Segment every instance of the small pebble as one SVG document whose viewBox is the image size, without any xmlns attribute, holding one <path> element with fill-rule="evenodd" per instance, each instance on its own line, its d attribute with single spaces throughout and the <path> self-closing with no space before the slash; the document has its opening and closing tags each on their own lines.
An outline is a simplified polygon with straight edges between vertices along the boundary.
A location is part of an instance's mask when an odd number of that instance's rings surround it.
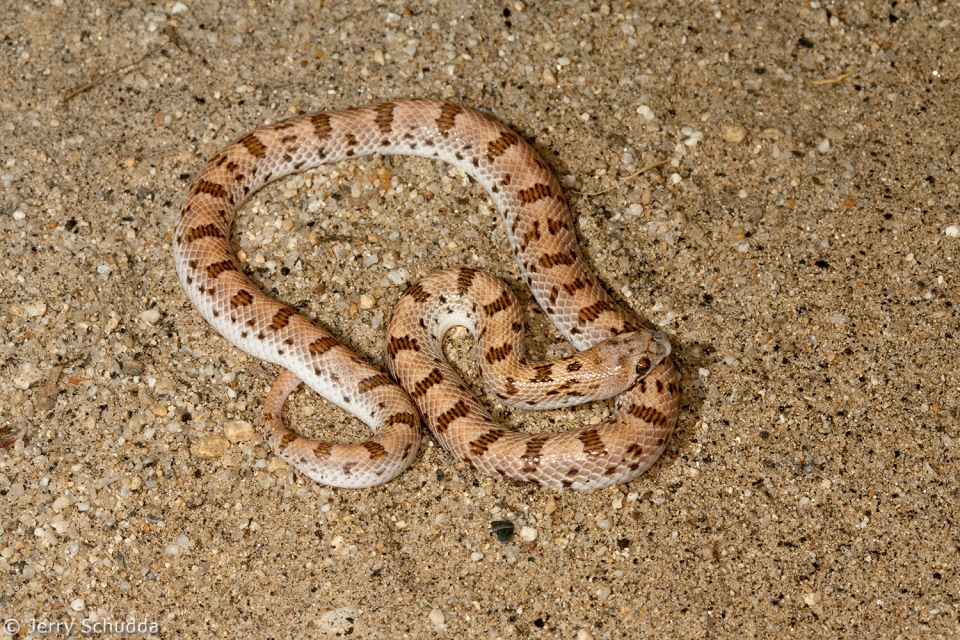
<svg viewBox="0 0 960 640">
<path fill-rule="evenodd" d="M 227 423 L 223 428 L 224 437 L 231 443 L 236 443 L 247 442 L 253 439 L 255 435 L 255 430 L 253 425 L 249 422 L 240 420 Z"/>
<path fill-rule="evenodd" d="M 552 496 L 548 496 L 544 508 L 544 512 L 546 515 L 550 515 L 554 513 L 557 509 L 557 504 L 555 498 Z"/>
<path fill-rule="evenodd" d="M 555 85 L 557 82 L 556 76 L 554 74 L 549 68 L 544 68 L 542 75 L 542 80 L 544 84 Z"/>
<path fill-rule="evenodd" d="M 491 522 L 491 527 L 499 542 L 504 543 L 508 542 L 512 537 L 514 533 L 514 525 L 512 522 L 504 520 L 499 520 Z"/>
<path fill-rule="evenodd" d="M 944 231 L 945 235 L 951 238 L 955 238 L 960 237 L 960 226 L 956 225 L 951 225 L 946 227 Z"/>
<path fill-rule="evenodd" d="M 372 296 L 367 294 L 360 295 L 360 308 L 365 310 L 373 307 L 376 303 L 376 299 Z"/>
<path fill-rule="evenodd" d="M 827 153 L 830 149 L 830 139 L 825 138 L 818 144 L 818 151 L 822 153 Z"/>
<path fill-rule="evenodd" d="M 140 314 L 140 318 L 145 322 L 151 325 L 155 324 L 160 320 L 161 314 L 157 308 L 153 308 L 145 311 Z"/>
<path fill-rule="evenodd" d="M 13 377 L 13 383 L 14 387 L 21 390 L 25 390 L 29 389 L 31 385 L 40 380 L 42 376 L 38 367 L 34 363 L 23 363 L 17 373 Z"/>
<path fill-rule="evenodd" d="M 520 532 L 520 537 L 527 542 L 536 540 L 538 534 L 537 530 L 532 527 L 526 526 L 522 526 Z"/>
<path fill-rule="evenodd" d="M 803 598 L 805 604 L 811 607 L 813 607 L 819 604 L 823 601 L 823 597 L 822 592 L 818 591 L 806 594 Z"/>
<path fill-rule="evenodd" d="M 52 508 L 59 511 L 71 505 L 71 501 L 68 497 L 64 496 L 59 496 L 52 504 Z"/>
<path fill-rule="evenodd" d="M 656 116 L 650 107 L 646 105 L 641 105 L 636 110 L 637 114 L 641 116 L 646 122 L 650 122 L 654 120 Z"/>
<path fill-rule="evenodd" d="M 473 552 L 470 557 L 473 562 L 480 562 L 484 559 L 484 554 L 479 552 Z"/>
<path fill-rule="evenodd" d="M 165 405 L 158 403 L 153 406 L 152 409 L 153 414 L 158 417 L 165 417 L 168 413 L 168 409 Z"/>
<path fill-rule="evenodd" d="M 580 629 L 577 633 L 576 640 L 594 640 L 594 637 L 585 629 Z"/>
<path fill-rule="evenodd" d="M 84 610 L 85 606 L 85 602 L 82 598 L 78 598 L 71 601 L 70 604 L 71 609 L 77 612 Z"/>
<path fill-rule="evenodd" d="M 832 141 L 838 142 L 843 140 L 846 136 L 845 132 L 835 127 L 827 127 L 824 131 L 824 137 Z"/>
<path fill-rule="evenodd" d="M 439 608 L 435 608 L 429 613 L 429 619 L 436 627 L 445 623 L 446 619 L 445 613 Z"/>
<path fill-rule="evenodd" d="M 175 544 L 170 544 L 165 547 L 165 554 L 173 556 L 180 555 L 181 551 L 180 547 Z"/>
<path fill-rule="evenodd" d="M 229 449 L 230 444 L 228 440 L 220 436 L 213 435 L 203 437 L 192 445 L 190 449 L 192 455 L 200 458 L 209 459 L 218 458 L 226 454 Z"/>
<path fill-rule="evenodd" d="M 24 313 L 29 317 L 42 317 L 45 313 L 47 309 L 46 303 L 42 301 L 35 301 L 24 306 Z"/>
<path fill-rule="evenodd" d="M 272 456 L 269 460 L 266 467 L 268 472 L 279 475 L 284 474 L 288 465 L 284 460 L 276 456 Z"/>
<path fill-rule="evenodd" d="M 721 136 L 728 142 L 735 143 L 741 143 L 745 138 L 747 134 L 747 130 L 742 125 L 733 123 L 735 124 L 726 124 L 721 127 Z"/>
</svg>

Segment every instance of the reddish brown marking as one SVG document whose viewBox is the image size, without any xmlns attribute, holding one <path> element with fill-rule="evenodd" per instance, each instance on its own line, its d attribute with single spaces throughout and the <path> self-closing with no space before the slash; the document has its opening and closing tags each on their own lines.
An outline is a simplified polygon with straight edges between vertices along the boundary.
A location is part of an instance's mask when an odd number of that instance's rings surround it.
<svg viewBox="0 0 960 640">
<path fill-rule="evenodd" d="M 553 364 L 545 364 L 543 365 L 535 366 L 534 369 L 536 373 L 534 378 L 531 379 L 531 382 L 538 383 L 551 382 L 554 380 L 551 376 Z"/>
<path fill-rule="evenodd" d="M 484 312 L 489 317 L 493 316 L 509 307 L 510 300 L 506 291 L 504 291 L 496 300 L 489 304 L 483 305 Z"/>
<path fill-rule="evenodd" d="M 291 317 L 296 315 L 296 311 L 288 307 L 283 307 L 274 316 L 271 323 L 267 328 L 276 331 L 282 329 L 288 325 Z"/>
<path fill-rule="evenodd" d="M 541 461 L 542 451 L 544 445 L 550 436 L 534 436 L 527 440 L 525 451 L 520 457 L 526 462 L 524 466 L 521 470 L 522 473 L 534 473 Z"/>
<path fill-rule="evenodd" d="M 361 393 L 365 393 L 380 386 L 389 385 L 393 382 L 388 377 L 382 374 L 377 374 L 361 381 L 358 386 Z"/>
<path fill-rule="evenodd" d="M 472 285 L 473 281 L 479 271 L 471 268 L 462 268 L 459 272 L 457 280 L 458 293 L 461 295 L 465 295 Z"/>
<path fill-rule="evenodd" d="M 540 237 L 539 221 L 535 220 L 529 230 L 523 234 L 521 245 L 521 250 L 525 251 L 529 244 L 533 240 L 539 240 L 541 236 Z"/>
<path fill-rule="evenodd" d="M 194 194 L 205 194 L 217 198 L 227 198 L 229 194 L 227 190 L 222 185 L 204 179 L 200 179 L 195 182 L 192 190 Z"/>
<path fill-rule="evenodd" d="M 576 254 L 572 252 L 568 254 L 560 252 L 562 253 L 548 254 L 544 254 L 540 257 L 539 264 L 542 267 L 548 269 L 560 265 L 568 266 L 574 264 L 577 258 Z"/>
<path fill-rule="evenodd" d="M 277 451 L 281 453 L 298 437 L 296 434 L 290 432 L 286 432 L 281 439 L 277 446 Z"/>
<path fill-rule="evenodd" d="M 614 474 L 618 469 L 618 465 L 610 465 L 605 469 L 604 474 L 605 476 L 609 476 Z"/>
<path fill-rule="evenodd" d="M 505 387 L 504 392 L 508 397 L 517 394 L 519 391 L 515 384 L 516 381 L 511 377 L 507 377 L 505 380 L 506 384 Z"/>
<path fill-rule="evenodd" d="M 444 379 L 439 369 L 434 368 L 427 376 L 415 384 L 411 396 L 415 398 L 420 398 L 424 396 L 430 388 L 441 383 Z"/>
<path fill-rule="evenodd" d="M 510 173 L 506 173 L 501 180 L 501 185 L 504 186 L 508 186 L 511 184 L 512 180 L 512 174 Z"/>
<path fill-rule="evenodd" d="M 520 333 L 522 330 L 523 326 L 521 322 L 517 321 L 512 323 L 511 328 L 515 333 Z"/>
<path fill-rule="evenodd" d="M 643 405 L 638 405 L 634 404 L 629 407 L 627 413 L 657 427 L 666 427 L 668 422 L 667 416 L 656 408 Z"/>
<path fill-rule="evenodd" d="M 532 204 L 542 199 L 555 197 L 552 189 L 548 184 L 539 183 L 529 188 L 518 190 L 517 195 L 521 202 L 525 204 Z"/>
<path fill-rule="evenodd" d="M 230 298 L 230 303 L 231 309 L 235 309 L 239 307 L 246 306 L 252 303 L 253 298 L 251 294 L 245 290 L 240 290 L 238 293 Z"/>
<path fill-rule="evenodd" d="M 669 395 L 676 395 L 678 392 L 678 387 L 675 382 L 670 382 L 667 387 Z"/>
<path fill-rule="evenodd" d="M 599 456 L 607 453 L 603 440 L 597 429 L 590 429 L 577 436 L 583 445 L 584 452 L 592 456 Z"/>
<path fill-rule="evenodd" d="M 357 145 L 358 141 L 355 135 L 351 133 L 346 133 L 345 136 L 347 145 L 352 147 Z"/>
<path fill-rule="evenodd" d="M 387 350 L 388 354 L 391 359 L 395 358 L 398 353 L 403 350 L 411 350 L 416 352 L 420 352 L 420 347 L 416 339 L 409 336 L 404 336 L 399 338 L 391 336 L 388 341 Z"/>
<path fill-rule="evenodd" d="M 569 364 L 568 363 L 567 370 L 568 372 L 572 372 L 579 371 L 582 367 L 581 363 L 577 361 L 574 361 Z"/>
<path fill-rule="evenodd" d="M 625 452 L 626 456 L 633 458 L 637 458 L 643 455 L 643 447 L 638 443 L 632 443 L 626 448 Z"/>
<path fill-rule="evenodd" d="M 580 471 L 581 470 L 577 467 L 572 467 L 567 471 L 566 475 L 569 477 L 574 477 L 578 475 Z"/>
<path fill-rule="evenodd" d="M 549 299 L 551 305 L 555 304 L 558 298 L 559 290 L 556 286 L 552 287 Z"/>
<path fill-rule="evenodd" d="M 358 463 L 354 461 L 346 463 L 342 468 L 342 474 L 347 476 L 352 475 L 352 471 L 353 467 L 357 465 Z"/>
<path fill-rule="evenodd" d="M 557 231 L 564 230 L 570 229 L 566 220 L 556 220 L 552 218 L 548 220 L 548 230 L 551 235 L 556 235 Z"/>
<path fill-rule="evenodd" d="M 583 308 L 579 311 L 578 316 L 580 324 L 582 324 L 595 321 L 603 312 L 612 311 L 616 311 L 616 307 L 611 303 L 607 301 L 599 301 L 591 305 Z"/>
<path fill-rule="evenodd" d="M 505 130 L 500 133 L 499 137 L 488 144 L 487 158 L 491 161 L 503 155 L 510 146 L 515 145 L 519 142 L 519 138 L 513 131 Z"/>
<path fill-rule="evenodd" d="M 499 428 L 495 428 L 488 431 L 478 438 L 468 444 L 471 453 L 476 457 L 482 457 L 495 442 L 507 435 L 507 431 Z"/>
<path fill-rule="evenodd" d="M 315 341 L 309 345 L 308 349 L 311 354 L 317 356 L 321 356 L 331 349 L 339 344 L 337 340 L 330 336 L 326 336 Z"/>
<path fill-rule="evenodd" d="M 389 427 L 395 424 L 406 424 L 412 427 L 418 426 L 419 420 L 417 416 L 408 412 L 401 412 L 390 416 L 385 422 L 385 426 Z M 402 457 L 406 458 L 406 451 Z"/>
<path fill-rule="evenodd" d="M 469 413 L 469 407 L 463 400 L 459 400 L 448 410 L 437 417 L 435 426 L 437 434 L 442 434 L 448 429 L 450 424 L 459 418 L 466 417 Z"/>
<path fill-rule="evenodd" d="M 662 393 L 663 391 L 663 384 L 661 380 L 656 378 L 655 382 L 657 390 L 657 393 Z"/>
<path fill-rule="evenodd" d="M 310 121 L 314 128 L 314 135 L 321 140 L 328 138 L 332 131 L 332 127 L 330 123 L 330 116 L 326 113 L 316 113 L 310 117 Z"/>
<path fill-rule="evenodd" d="M 186 234 L 179 239 L 179 244 L 188 244 L 203 238 L 224 238 L 223 232 L 216 226 L 212 224 L 208 224 L 189 229 Z"/>
<path fill-rule="evenodd" d="M 290 119 L 284 120 L 273 125 L 272 129 L 276 131 L 281 131 L 290 128 L 295 127 L 296 123 Z"/>
<path fill-rule="evenodd" d="M 573 282 L 563 284 L 563 288 L 569 295 L 573 295 L 577 291 L 587 286 L 587 283 L 580 278 L 576 277 Z"/>
<path fill-rule="evenodd" d="M 393 112 L 397 105 L 389 102 L 374 106 L 373 110 L 376 114 L 374 122 L 378 127 L 381 133 L 385 134 L 391 132 L 392 128 L 392 124 L 394 117 Z"/>
<path fill-rule="evenodd" d="M 208 278 L 215 279 L 221 274 L 228 271 L 238 271 L 238 269 L 232 260 L 225 260 L 220 262 L 212 264 L 206 267 Z"/>
<path fill-rule="evenodd" d="M 192 269 L 196 269 L 198 266 L 198 262 L 195 260 L 191 260 L 188 262 L 188 266 Z"/>
<path fill-rule="evenodd" d="M 410 287 L 405 291 L 404 296 L 410 295 L 418 302 L 422 303 L 429 299 L 431 294 L 424 289 L 421 283 L 418 282 Z"/>
<path fill-rule="evenodd" d="M 369 441 L 362 444 L 362 445 L 369 453 L 371 460 L 376 460 L 387 457 L 387 451 L 383 446 L 376 442 L 373 441 Z"/>
<path fill-rule="evenodd" d="M 490 365 L 501 361 L 508 357 L 513 350 L 513 345 L 509 342 L 507 342 L 502 345 L 497 347 L 493 347 L 488 350 L 486 354 L 486 360 Z"/>
<path fill-rule="evenodd" d="M 450 129 L 455 126 L 455 120 L 458 115 L 464 111 L 463 107 L 450 103 L 444 103 L 440 109 L 440 116 L 436 119 L 436 124 L 441 135 L 446 138 Z"/>
<path fill-rule="evenodd" d="M 624 332 L 637 332 L 643 329 L 640 325 L 633 321 L 628 319 L 624 323 Z"/>
<path fill-rule="evenodd" d="M 249 133 L 236 141 L 241 145 L 244 146 L 249 153 L 258 158 L 263 158 L 266 154 L 266 147 L 253 133 Z"/>
</svg>

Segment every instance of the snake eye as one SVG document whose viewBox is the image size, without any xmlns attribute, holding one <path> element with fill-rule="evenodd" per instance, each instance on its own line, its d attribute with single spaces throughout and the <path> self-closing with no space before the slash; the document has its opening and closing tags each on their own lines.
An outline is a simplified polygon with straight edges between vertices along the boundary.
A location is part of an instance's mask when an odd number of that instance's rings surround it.
<svg viewBox="0 0 960 640">
<path fill-rule="evenodd" d="M 638 375 L 646 373 L 649 369 L 650 365 L 650 362 L 648 358 L 645 357 L 638 361 L 635 371 Z"/>
</svg>

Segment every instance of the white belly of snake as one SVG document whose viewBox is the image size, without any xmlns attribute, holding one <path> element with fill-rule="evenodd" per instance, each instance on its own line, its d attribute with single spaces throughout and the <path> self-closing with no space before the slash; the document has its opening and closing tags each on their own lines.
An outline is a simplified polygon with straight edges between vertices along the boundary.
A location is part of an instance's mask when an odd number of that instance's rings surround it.
<svg viewBox="0 0 960 640">
<path fill-rule="evenodd" d="M 195 177 L 182 204 L 173 239 L 175 268 L 188 297 L 218 332 L 243 351 L 285 368 L 264 401 L 264 436 L 277 455 L 317 482 L 342 487 L 370 487 L 393 479 L 413 461 L 419 445 L 421 414 L 444 449 L 481 472 L 547 486 L 592 489 L 629 481 L 649 468 L 661 454 L 678 418 L 679 386 L 667 339 L 644 328 L 632 314 L 620 308 L 595 280 L 579 252 L 571 216 L 554 176 L 531 146 L 511 130 L 472 109 L 434 100 L 400 100 L 379 105 L 295 117 L 252 131 L 220 151 Z M 511 247 L 535 298 L 564 336 L 582 353 L 551 363 L 524 360 L 519 306 L 509 288 L 491 275 L 469 268 L 441 271 L 410 287 L 398 303 L 388 328 L 387 348 L 389 368 L 406 392 L 375 366 L 365 363 L 315 322 L 261 292 L 242 271 L 229 242 L 234 214 L 247 198 L 265 184 L 295 172 L 374 153 L 432 157 L 460 167 L 488 192 L 501 216 Z M 478 336 L 477 356 L 485 383 L 504 403 L 529 408 L 554 408 L 617 395 L 615 414 L 605 424 L 549 435 L 526 435 L 499 427 L 446 361 L 440 345 L 444 332 L 458 323 Z M 359 418 L 376 432 L 371 440 L 358 444 L 337 444 L 302 438 L 283 427 L 280 417 L 284 399 L 302 381 L 328 400 Z"/>
</svg>

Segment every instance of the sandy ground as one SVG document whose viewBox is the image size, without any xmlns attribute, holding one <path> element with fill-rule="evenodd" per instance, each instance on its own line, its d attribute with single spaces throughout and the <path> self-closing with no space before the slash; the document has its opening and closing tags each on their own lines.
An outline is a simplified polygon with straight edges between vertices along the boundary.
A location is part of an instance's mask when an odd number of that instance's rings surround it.
<svg viewBox="0 0 960 640">
<path fill-rule="evenodd" d="M 958 351 L 957 46 L 960 13 L 954 3 L 835 3 L 586 2 L 540 3 L 402 2 L 147 3 L 51 1 L 0 5 L 0 352 L 0 425 L 9 445 L 0 451 L 0 607 L 8 635 L 81 632 L 111 636 L 127 620 L 152 637 L 302 638 L 336 633 L 361 638 L 956 637 L 960 630 L 958 559 Z M 477 476 L 427 438 L 416 461 L 397 481 L 373 490 L 330 490 L 311 483 L 275 459 L 254 430 L 261 395 L 277 372 L 227 345 L 186 301 L 173 270 L 169 245 L 173 220 L 188 179 L 219 147 L 252 128 L 297 113 L 356 105 L 399 97 L 443 97 L 488 112 L 533 142 L 566 185 L 585 253 L 611 293 L 670 334 L 683 376 L 681 421 L 661 462 L 628 486 L 587 494 L 558 493 Z M 382 364 L 385 320 L 406 284 L 442 267 L 468 265 L 488 269 L 510 281 L 524 302 L 534 355 L 544 357 L 569 351 L 524 290 L 487 196 L 451 168 L 415 159 L 370 158 L 294 177 L 264 189 L 244 208 L 235 237 L 251 271 L 274 295 L 314 315 L 367 358 Z M 296 393 L 287 419 L 313 435 L 360 439 L 363 427 L 307 392 Z M 508 425 L 539 431 L 598 422 L 611 408 L 603 404 L 531 417 L 484 398 Z M 448 349 L 476 387 L 468 339 L 456 336 Z M 503 543 L 491 531 L 494 521 L 511 521 L 516 533 Z"/>
</svg>

